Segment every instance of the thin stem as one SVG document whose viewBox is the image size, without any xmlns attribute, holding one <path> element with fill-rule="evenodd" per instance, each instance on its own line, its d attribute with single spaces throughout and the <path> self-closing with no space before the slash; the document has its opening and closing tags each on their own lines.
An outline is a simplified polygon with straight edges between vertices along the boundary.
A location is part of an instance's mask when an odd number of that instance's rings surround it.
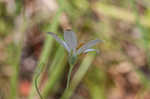
<svg viewBox="0 0 150 99">
<path fill-rule="evenodd" d="M 38 79 L 40 75 L 40 73 L 38 73 L 35 79 L 35 87 L 40 98 L 40 99 L 44 99 L 42 96 L 38 87 Z"/>
<path fill-rule="evenodd" d="M 40 98 L 40 99 L 44 99 L 42 96 L 38 87 L 38 78 L 39 78 L 42 71 L 42 69 L 40 67 L 38 71 L 37 70 L 37 75 L 35 76 L 35 80 L 34 84 L 35 82 L 35 87 L 38 94 Z M 42 65 L 44 64 L 43 62 Z"/>
<path fill-rule="evenodd" d="M 71 65 L 70 63 L 70 67 L 67 79 L 67 84 L 66 89 L 68 89 L 70 84 L 71 75 L 73 67 L 72 63 Z"/>
</svg>

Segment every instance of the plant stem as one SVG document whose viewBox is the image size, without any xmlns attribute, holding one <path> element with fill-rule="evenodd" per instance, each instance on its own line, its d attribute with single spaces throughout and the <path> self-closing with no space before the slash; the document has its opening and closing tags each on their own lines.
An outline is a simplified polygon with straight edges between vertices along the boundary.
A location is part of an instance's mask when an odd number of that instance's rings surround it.
<svg viewBox="0 0 150 99">
<path fill-rule="evenodd" d="M 35 87 L 38 94 L 40 98 L 40 99 L 44 99 L 42 96 L 38 87 L 38 78 L 39 78 L 42 71 L 42 70 L 41 68 L 39 72 L 37 72 L 37 75 L 35 77 Z"/>
<path fill-rule="evenodd" d="M 44 99 L 43 98 L 41 94 L 39 89 L 38 88 L 38 77 L 41 75 L 39 74 L 38 74 L 35 79 L 35 87 L 40 98 L 40 99 Z"/>
<path fill-rule="evenodd" d="M 72 63 L 71 65 L 70 63 L 70 67 L 67 79 L 67 84 L 66 89 L 68 89 L 70 84 L 71 75 L 73 67 Z"/>
<path fill-rule="evenodd" d="M 66 88 L 65 91 L 62 95 L 60 99 L 72 99 L 69 97 L 71 97 L 74 91 L 77 87 L 87 72 L 89 67 L 90 67 L 92 63 L 94 58 L 95 58 L 95 55 L 87 55 L 84 59 L 80 66 L 78 70 L 74 75 L 71 82 L 71 89 L 70 86 L 67 90 Z"/>
</svg>

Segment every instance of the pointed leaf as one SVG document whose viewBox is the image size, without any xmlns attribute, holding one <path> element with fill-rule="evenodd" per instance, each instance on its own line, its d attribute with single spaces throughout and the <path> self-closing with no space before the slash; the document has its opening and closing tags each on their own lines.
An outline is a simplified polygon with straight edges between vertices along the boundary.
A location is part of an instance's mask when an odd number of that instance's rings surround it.
<svg viewBox="0 0 150 99">
<path fill-rule="evenodd" d="M 95 51 L 97 53 L 99 53 L 99 50 L 95 49 L 87 49 L 82 53 L 85 53 Z"/>
<path fill-rule="evenodd" d="M 74 54 L 75 53 L 77 45 L 77 40 L 76 36 L 74 32 L 70 30 L 66 30 L 65 32 L 64 30 L 64 39 L 71 50 L 73 50 Z"/>
<path fill-rule="evenodd" d="M 98 40 L 92 40 L 87 43 L 77 50 L 77 55 L 81 54 L 83 52 L 87 49 L 91 48 L 92 47 L 98 43 L 102 41 L 100 40 L 96 39 Z"/>
<path fill-rule="evenodd" d="M 50 34 L 52 36 L 54 36 L 52 37 L 56 39 L 55 40 L 59 43 L 70 53 L 70 49 L 65 41 L 64 41 L 58 37 L 55 33 L 49 32 L 47 33 Z"/>
</svg>

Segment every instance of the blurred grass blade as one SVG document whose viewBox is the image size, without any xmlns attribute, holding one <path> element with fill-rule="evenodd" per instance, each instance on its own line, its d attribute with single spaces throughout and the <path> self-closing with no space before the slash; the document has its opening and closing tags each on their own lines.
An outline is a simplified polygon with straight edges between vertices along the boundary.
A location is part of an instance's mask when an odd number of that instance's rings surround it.
<svg viewBox="0 0 150 99">
<path fill-rule="evenodd" d="M 11 55 L 12 61 L 11 59 L 13 68 L 13 74 L 11 78 L 11 83 L 10 81 L 11 84 L 10 85 L 11 89 L 10 87 L 11 91 L 11 97 L 10 95 L 11 99 L 16 99 L 18 96 L 18 78 L 19 74 L 18 76 L 19 72 L 19 67 L 20 61 L 21 57 L 20 59 L 21 55 L 21 48 L 23 48 L 19 45 L 16 45 L 12 44 L 11 47 L 12 45 L 11 49 L 11 53 L 12 57 Z M 15 55 L 15 59 L 14 57 Z"/>
<path fill-rule="evenodd" d="M 133 15 L 135 14 L 129 11 L 127 11 L 121 8 L 115 7 L 115 6 L 102 3 L 96 3 L 91 7 L 100 14 L 101 14 L 112 17 L 118 19 L 129 22 L 130 23 L 134 23 L 135 25 L 136 21 L 136 17 Z M 146 27 L 150 27 L 150 20 L 147 18 L 143 16 L 139 16 L 141 21 L 141 24 Z"/>
<path fill-rule="evenodd" d="M 69 89 L 65 91 L 61 98 L 62 99 L 70 99 L 70 98 L 78 85 L 81 81 L 88 70 L 89 67 L 91 66 L 92 62 L 95 57 L 95 55 L 87 55 L 81 64 L 78 70 L 75 74 L 71 82 L 71 86 L 72 87 L 68 88 Z"/>
<path fill-rule="evenodd" d="M 19 69 L 21 56 L 23 41 L 24 35 L 25 29 L 26 31 L 28 21 L 26 20 L 24 16 L 23 16 L 21 20 L 22 20 L 22 23 L 20 24 L 23 24 L 18 27 L 17 24 L 15 28 L 17 28 L 17 32 L 20 33 L 20 38 L 17 39 L 17 42 L 14 42 L 11 44 L 10 45 L 8 48 L 10 51 L 9 52 L 11 53 L 9 53 L 11 60 L 10 58 L 11 64 L 13 67 L 13 74 L 10 81 L 10 95 L 11 99 L 17 99 L 18 95 L 18 85 Z M 10 49 L 9 48 L 10 46 Z"/>
<path fill-rule="evenodd" d="M 42 53 L 41 54 L 38 65 L 37 66 L 36 71 L 39 69 L 40 69 L 40 70 L 44 68 L 44 66 L 39 65 L 45 63 L 46 64 L 48 60 L 48 58 L 52 49 L 52 42 L 53 44 L 52 40 L 53 41 L 52 37 L 46 36 L 46 38 Z M 51 24 L 48 28 L 49 30 L 47 31 L 51 31 L 56 32 L 57 29 L 59 24 L 59 18 L 61 14 L 61 9 L 57 11 L 56 15 L 53 20 L 52 23 L 54 24 Z M 30 94 L 29 99 L 34 99 L 34 98 L 36 91 L 34 87 L 34 83 L 36 75 L 36 73 L 35 73 L 33 77 L 32 89 L 31 90 Z"/>
<path fill-rule="evenodd" d="M 59 76 L 64 72 L 65 67 L 65 63 L 68 62 L 66 60 L 64 51 L 62 47 L 58 47 L 60 48 L 55 52 L 57 52 L 52 64 L 49 70 L 49 74 L 50 73 L 47 81 L 43 89 L 42 93 L 44 98 L 46 99 L 48 95 L 50 95 L 53 89 L 56 85 L 58 82 L 58 80 L 63 76 Z"/>
</svg>

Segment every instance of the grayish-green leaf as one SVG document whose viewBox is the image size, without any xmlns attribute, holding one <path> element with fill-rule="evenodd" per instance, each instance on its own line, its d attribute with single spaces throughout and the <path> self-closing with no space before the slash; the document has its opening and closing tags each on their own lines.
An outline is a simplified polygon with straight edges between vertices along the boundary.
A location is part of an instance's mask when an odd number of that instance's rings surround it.
<svg viewBox="0 0 150 99">
<path fill-rule="evenodd" d="M 66 30 L 68 31 L 64 31 L 64 39 L 71 50 L 73 50 L 74 54 L 75 53 L 77 45 L 77 40 L 76 36 L 74 32 L 70 30 Z"/>
<path fill-rule="evenodd" d="M 55 33 L 49 32 L 47 33 L 50 34 L 52 36 L 54 36 L 52 37 L 56 39 L 55 40 L 59 43 L 70 53 L 70 51 L 71 51 L 66 42 L 59 38 Z"/>
<path fill-rule="evenodd" d="M 81 54 L 83 52 L 87 49 L 91 48 L 92 47 L 98 43 L 102 41 L 100 40 L 96 39 L 98 40 L 92 40 L 87 43 L 77 50 L 77 55 Z"/>
</svg>

